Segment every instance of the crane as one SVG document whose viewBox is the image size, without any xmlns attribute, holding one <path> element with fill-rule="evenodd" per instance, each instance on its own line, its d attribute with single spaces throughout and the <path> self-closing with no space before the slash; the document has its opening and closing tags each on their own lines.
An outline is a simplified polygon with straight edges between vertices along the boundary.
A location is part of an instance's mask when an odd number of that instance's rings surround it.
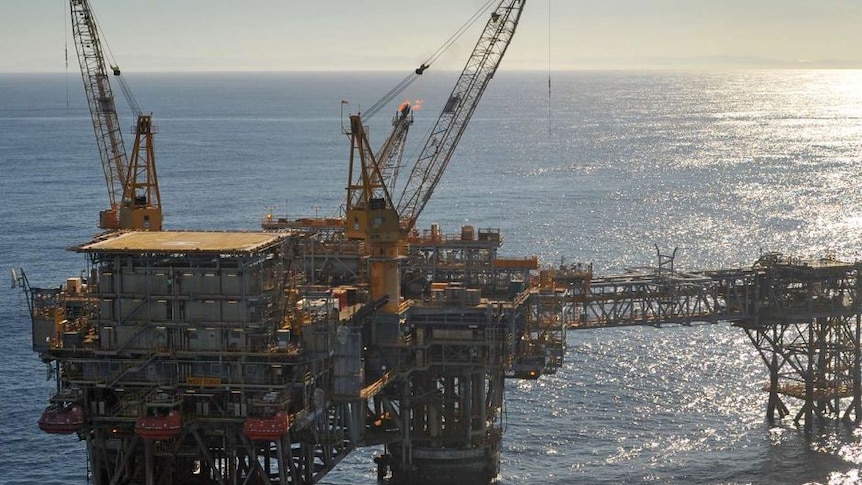
<svg viewBox="0 0 862 485">
<path fill-rule="evenodd" d="M 409 107 L 402 104 L 390 135 L 376 157 L 369 147 L 367 134 L 359 113 L 350 117 L 351 150 L 346 213 L 346 234 L 349 239 L 365 240 L 370 262 L 370 289 L 374 299 L 386 297 L 389 302 L 380 310 L 385 313 L 397 313 L 400 300 L 400 257 L 404 239 L 414 228 L 417 220 L 440 180 L 489 82 L 493 77 L 514 35 L 526 0 L 501 0 L 490 16 L 484 29 L 424 145 L 396 202 L 392 195 L 395 184 L 384 175 L 392 168 L 390 164 L 407 134 Z M 417 76 L 429 66 L 424 63 L 416 71 Z"/>
<path fill-rule="evenodd" d="M 436 188 L 488 84 L 493 77 L 515 33 L 526 0 L 502 0 L 492 13 L 473 51 L 460 75 L 419 156 L 399 197 L 396 208 L 402 222 L 402 231 L 407 232 L 413 229 L 419 216 Z"/>
<path fill-rule="evenodd" d="M 69 0 L 72 29 L 84 86 L 108 192 L 110 208 L 100 212 L 99 227 L 103 229 L 162 230 L 162 211 L 155 162 L 153 136 L 157 131 L 152 122 L 152 115 L 142 113 L 116 65 L 109 66 L 113 74 L 118 78 L 124 94 L 137 120 L 133 128 L 135 136 L 131 157 L 127 157 L 113 93 L 109 79 L 108 70 L 97 24 L 88 0 Z"/>
</svg>

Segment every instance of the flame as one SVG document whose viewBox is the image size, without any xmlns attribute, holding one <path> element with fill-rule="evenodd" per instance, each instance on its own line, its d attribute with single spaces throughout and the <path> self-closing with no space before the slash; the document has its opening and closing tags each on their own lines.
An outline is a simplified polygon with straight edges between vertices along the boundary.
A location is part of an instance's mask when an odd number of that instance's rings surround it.
<svg viewBox="0 0 862 485">
<path fill-rule="evenodd" d="M 405 101 L 399 106 L 398 110 L 399 112 L 403 111 L 408 107 L 410 106 L 410 102 L 409 101 Z"/>
<path fill-rule="evenodd" d="M 417 99 L 419 100 L 416 100 L 412 107 L 413 112 L 414 111 L 417 111 L 422 109 L 423 100 L 421 99 Z"/>
</svg>

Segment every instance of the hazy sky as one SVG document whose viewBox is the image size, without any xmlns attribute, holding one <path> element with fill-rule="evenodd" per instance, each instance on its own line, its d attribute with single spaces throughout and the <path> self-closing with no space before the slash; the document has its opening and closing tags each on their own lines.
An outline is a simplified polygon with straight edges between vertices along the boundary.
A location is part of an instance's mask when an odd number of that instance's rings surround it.
<svg viewBox="0 0 862 485">
<path fill-rule="evenodd" d="M 480 0 L 90 0 L 105 37 L 120 65 L 127 71 L 318 70 L 403 70 L 427 57 L 484 2 Z M 549 59 L 553 69 L 731 66 L 776 67 L 862 67 L 862 0 L 527 0 L 522 22 L 504 63 L 507 69 L 548 69 Z M 70 36 L 67 0 L 1 0 L 0 13 L 5 21 L 0 33 L 0 72 L 64 71 L 64 46 Z M 460 69 L 479 32 L 475 31 L 463 37 L 452 54 L 438 61 L 437 68 Z M 70 70 L 78 70 L 73 47 L 69 39 Z"/>
</svg>

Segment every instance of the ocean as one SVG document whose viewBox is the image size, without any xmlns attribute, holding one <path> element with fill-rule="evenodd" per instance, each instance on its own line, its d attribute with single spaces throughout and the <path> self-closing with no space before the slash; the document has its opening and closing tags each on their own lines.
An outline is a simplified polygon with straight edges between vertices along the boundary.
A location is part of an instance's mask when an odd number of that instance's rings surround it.
<svg viewBox="0 0 862 485">
<path fill-rule="evenodd" d="M 445 232 L 458 232 L 461 225 L 501 228 L 504 256 L 539 256 L 544 263 L 592 262 L 597 274 L 613 274 L 631 266 L 656 265 L 656 246 L 665 254 L 677 248 L 676 268 L 688 270 L 749 266 L 764 252 L 858 259 L 862 226 L 862 70 L 790 70 L 695 72 L 563 72 L 549 73 L 505 71 L 505 61 L 487 91 L 441 183 L 418 222 L 421 229 L 438 222 Z M 847 484 L 862 481 L 862 430 L 836 423 L 807 435 L 789 423 L 771 427 L 765 420 L 767 369 L 742 331 L 725 324 L 686 327 L 605 329 L 570 332 L 565 367 L 536 381 L 507 381 L 501 483 L 610 484 Z M 329 73 L 254 73 L 126 74 L 137 99 L 158 125 L 157 164 L 167 229 L 256 229 L 267 210 L 281 216 L 336 215 L 345 195 L 349 142 L 342 132 L 342 105 L 352 112 L 374 104 L 404 73 L 333 72 Z M 33 286 L 55 286 L 86 268 L 84 258 L 65 248 L 88 241 L 97 231 L 97 216 L 108 200 L 79 74 L 0 75 L 0 262 L 4 268 L 24 268 Z M 0 308 L 0 484 L 88 484 L 85 448 L 74 436 L 49 436 L 35 424 L 55 385 L 32 349 L 24 293 L 7 285 Z M 368 123 L 373 144 L 382 140 L 398 102 L 422 100 L 405 158 L 413 161 L 458 73 L 431 71 Z M 372 448 L 352 452 L 322 484 L 376 484 Z M 131 113 L 120 112 L 124 126 L 132 126 Z"/>
</svg>

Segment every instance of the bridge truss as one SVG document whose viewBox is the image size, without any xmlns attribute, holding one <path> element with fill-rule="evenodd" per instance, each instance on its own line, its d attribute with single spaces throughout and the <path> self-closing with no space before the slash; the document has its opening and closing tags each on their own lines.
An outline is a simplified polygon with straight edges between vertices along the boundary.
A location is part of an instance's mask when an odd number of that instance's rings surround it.
<svg viewBox="0 0 862 485">
<path fill-rule="evenodd" d="M 728 269 L 687 273 L 673 270 L 673 256 L 659 256 L 659 267 L 633 269 L 623 274 L 565 282 L 573 306 L 572 329 L 581 329 L 641 325 L 653 326 L 727 322 L 743 329 L 769 370 L 767 418 L 771 423 L 788 417 L 792 412 L 784 401 L 789 398 L 800 403 L 793 420 L 807 431 L 833 418 L 862 422 L 862 345 L 862 309 L 860 305 L 860 262 L 849 263 L 830 258 L 804 260 L 769 252 L 750 268 Z"/>
</svg>

